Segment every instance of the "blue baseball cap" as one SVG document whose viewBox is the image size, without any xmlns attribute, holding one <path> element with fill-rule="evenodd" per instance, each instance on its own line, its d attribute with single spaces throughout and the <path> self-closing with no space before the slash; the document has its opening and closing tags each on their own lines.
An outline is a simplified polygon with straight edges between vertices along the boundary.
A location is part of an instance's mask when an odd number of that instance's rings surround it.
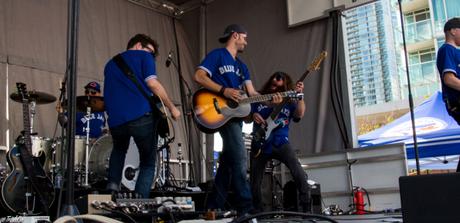
<svg viewBox="0 0 460 223">
<path fill-rule="evenodd" d="M 90 82 L 83 88 L 88 89 L 93 89 L 99 92 L 101 92 L 100 88 L 100 84 L 96 82 L 92 81 L 94 82 Z"/>
</svg>

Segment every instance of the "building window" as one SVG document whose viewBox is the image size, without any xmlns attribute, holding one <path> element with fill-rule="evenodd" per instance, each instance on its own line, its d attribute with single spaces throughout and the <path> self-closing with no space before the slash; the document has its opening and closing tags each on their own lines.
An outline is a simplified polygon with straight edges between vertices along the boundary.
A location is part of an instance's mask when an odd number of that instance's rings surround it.
<svg viewBox="0 0 460 223">
<path fill-rule="evenodd" d="M 424 9 L 415 11 L 407 13 L 406 12 L 404 16 L 405 22 L 405 26 L 407 31 L 406 33 L 407 43 L 413 43 L 421 41 L 428 40 L 432 38 L 432 32 L 430 16 L 429 7 Z"/>
</svg>

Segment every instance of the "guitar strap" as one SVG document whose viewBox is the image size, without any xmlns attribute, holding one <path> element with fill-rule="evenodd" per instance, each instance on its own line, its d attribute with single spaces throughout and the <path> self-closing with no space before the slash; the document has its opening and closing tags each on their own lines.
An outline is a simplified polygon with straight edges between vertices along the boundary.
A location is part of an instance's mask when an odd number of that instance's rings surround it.
<svg viewBox="0 0 460 223">
<path fill-rule="evenodd" d="M 126 76 L 133 82 L 144 97 L 146 98 L 150 105 L 153 112 L 160 117 L 159 121 L 157 124 L 157 132 L 161 137 L 165 138 L 166 135 L 169 135 L 169 127 L 166 119 L 156 107 L 154 100 L 152 97 L 148 96 L 135 76 L 134 73 L 120 54 L 117 54 L 117 55 L 113 57 L 113 60 Z"/>
<path fill-rule="evenodd" d="M 117 65 L 122 71 L 136 86 L 141 93 L 147 100 L 150 104 L 152 104 L 152 100 L 151 99 L 144 90 L 141 85 L 138 81 L 134 74 L 121 55 L 122 54 L 117 54 L 113 59 L 114 61 Z"/>
</svg>

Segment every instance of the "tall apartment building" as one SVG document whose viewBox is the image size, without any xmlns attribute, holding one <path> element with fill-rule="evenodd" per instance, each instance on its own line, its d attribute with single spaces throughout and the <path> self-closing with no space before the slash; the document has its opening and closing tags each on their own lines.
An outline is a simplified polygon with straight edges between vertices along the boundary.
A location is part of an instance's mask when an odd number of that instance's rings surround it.
<svg viewBox="0 0 460 223">
<path fill-rule="evenodd" d="M 409 72 L 410 76 L 412 93 L 415 98 L 420 97 L 427 97 L 431 95 L 435 92 L 440 89 L 440 81 L 436 69 L 436 54 L 437 46 L 434 29 L 433 10 L 429 0 L 405 0 L 402 5 L 406 32 L 405 32 L 408 54 Z M 408 95 L 407 79 L 404 75 L 401 82 L 405 84 L 402 87 L 404 96 Z M 443 0 L 433 0 L 433 2 L 440 2 Z M 441 27 L 441 35 L 443 40 L 443 32 Z M 443 21 L 441 26 L 443 26 Z"/>
<path fill-rule="evenodd" d="M 380 0 L 373 3 L 348 10 L 346 14 L 344 32 L 348 41 L 350 70 L 352 82 L 353 95 L 359 130 L 363 133 L 361 127 L 371 124 L 364 132 L 368 131 L 398 117 L 408 111 L 408 91 L 406 69 L 405 65 L 398 0 Z M 460 0 L 402 0 L 402 9 L 407 50 L 412 95 L 416 104 L 422 101 L 440 89 L 440 82 L 435 63 L 437 50 L 444 42 L 443 26 L 448 19 L 460 16 Z"/>
<path fill-rule="evenodd" d="M 394 0 L 379 0 L 379 1 L 350 10 L 346 11 L 346 34 L 348 43 L 354 103 L 356 107 L 360 107 L 407 99 L 408 93 L 407 78 L 405 69 L 398 3 Z M 412 93 L 414 98 L 426 98 L 440 89 L 440 81 L 436 69 L 436 52 L 444 40 L 443 25 L 449 18 L 460 16 L 460 0 L 403 0 L 402 5 L 406 41 L 408 54 L 409 72 Z"/>
<path fill-rule="evenodd" d="M 346 27 L 345 29 L 349 52 L 349 60 L 352 83 L 353 99 L 356 107 L 368 106 L 387 102 L 401 98 L 400 81 L 398 70 L 398 60 L 400 57 L 398 53 L 397 42 L 399 39 L 395 36 L 394 27 L 398 27 L 398 17 L 396 11 L 392 9 L 395 5 L 393 0 L 382 0 L 345 11 L 345 19 Z"/>
</svg>

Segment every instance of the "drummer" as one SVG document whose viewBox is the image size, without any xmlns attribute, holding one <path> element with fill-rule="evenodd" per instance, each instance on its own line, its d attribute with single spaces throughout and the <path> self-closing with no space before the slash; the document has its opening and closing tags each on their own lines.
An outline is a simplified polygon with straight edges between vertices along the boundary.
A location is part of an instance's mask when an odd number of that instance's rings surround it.
<svg viewBox="0 0 460 223">
<path fill-rule="evenodd" d="M 89 134 L 90 138 L 99 138 L 105 132 L 106 120 L 104 112 L 92 112 L 89 119 L 90 121 L 90 129 Z M 87 123 L 86 112 L 76 111 L 76 135 L 82 136 L 86 136 L 86 131 Z M 85 92 L 85 96 L 96 97 L 101 97 L 102 99 L 101 92 L 101 87 L 99 83 L 93 81 L 84 86 Z M 67 118 L 63 112 L 60 116 L 59 121 L 62 126 L 66 126 L 65 125 L 67 121 Z"/>
<path fill-rule="evenodd" d="M 90 138 L 99 138 L 103 133 L 103 131 L 106 125 L 106 120 L 104 112 L 93 112 L 90 116 Z M 86 136 L 86 121 L 85 117 L 86 113 L 82 112 L 76 112 L 76 135 Z M 90 82 L 84 87 L 86 96 L 91 96 L 102 97 L 100 84 L 94 81 Z"/>
</svg>

